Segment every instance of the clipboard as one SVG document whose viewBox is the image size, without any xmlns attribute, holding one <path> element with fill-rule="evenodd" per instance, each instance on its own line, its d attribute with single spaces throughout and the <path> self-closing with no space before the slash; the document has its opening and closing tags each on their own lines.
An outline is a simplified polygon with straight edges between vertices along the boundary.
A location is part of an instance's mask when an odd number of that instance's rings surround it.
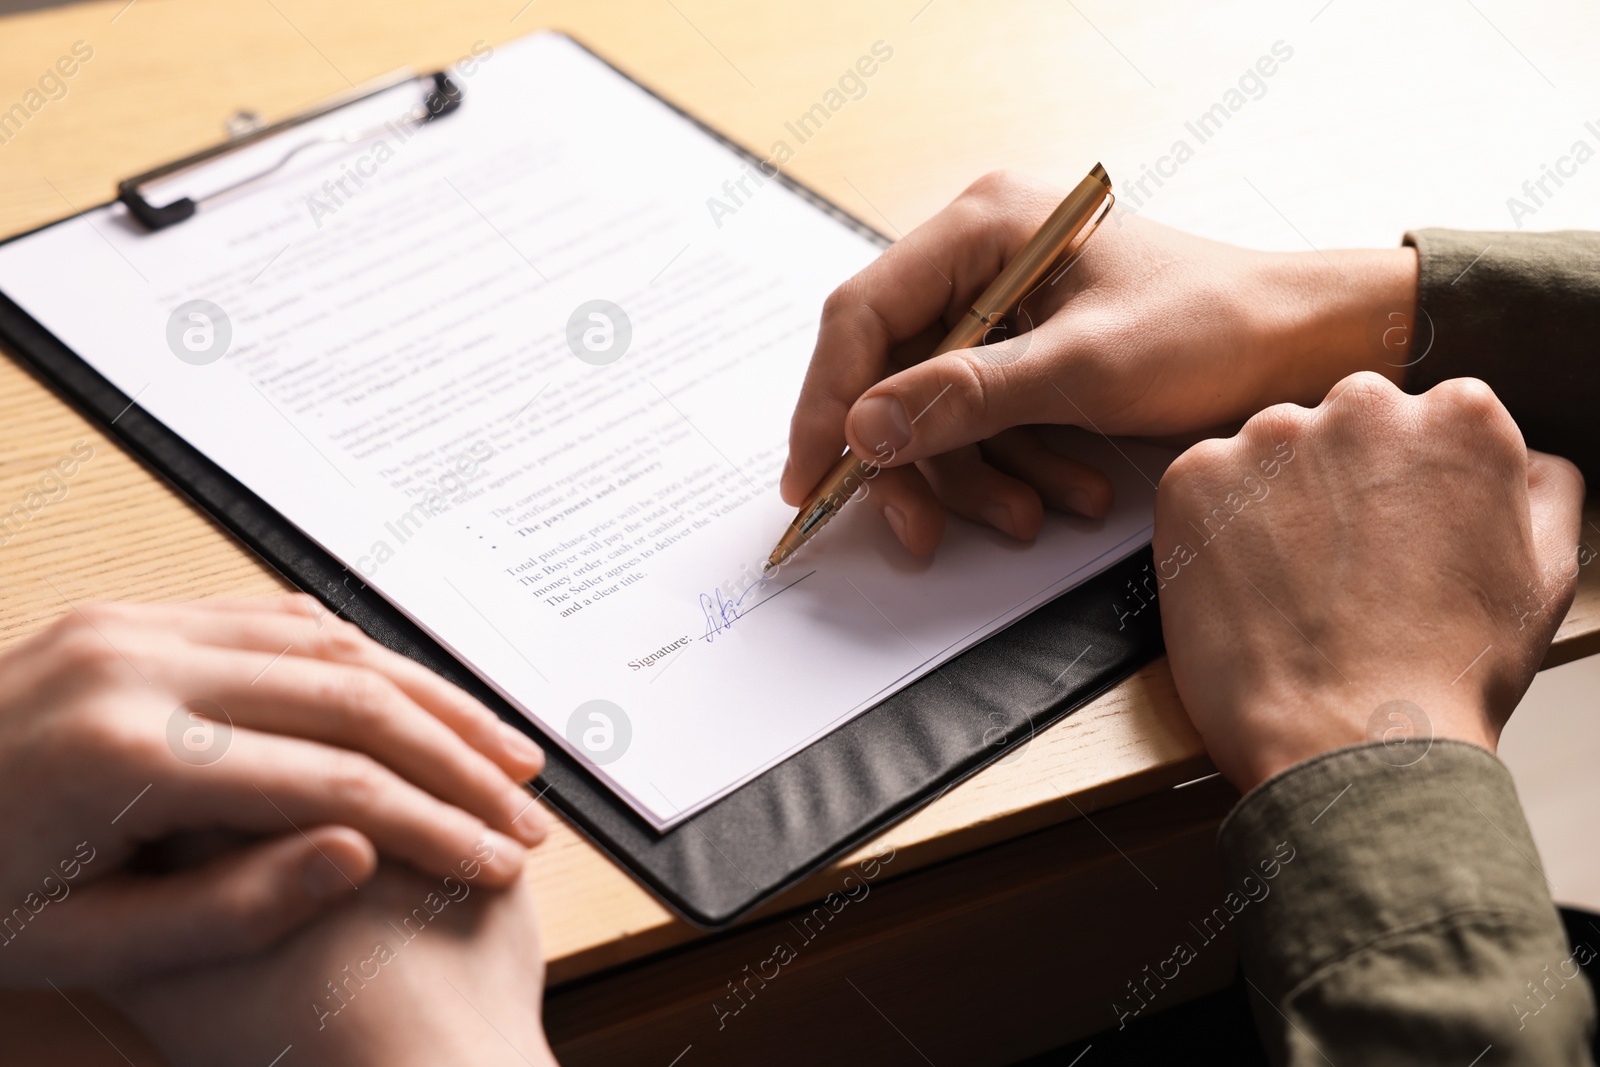
<svg viewBox="0 0 1600 1067">
<path fill-rule="evenodd" d="M 461 106 L 462 92 L 444 70 L 419 78 L 403 70 L 338 95 L 321 104 L 270 125 L 259 125 L 248 119 L 230 140 L 118 182 L 118 199 L 140 223 L 153 232 L 190 219 L 205 200 L 223 196 L 270 176 L 307 148 L 333 142 L 327 137 L 307 138 L 287 147 L 277 161 L 202 197 L 180 197 L 158 205 L 149 201 L 147 191 L 152 184 L 176 177 L 393 89 L 409 80 L 421 81 L 426 88 L 415 107 L 398 120 L 405 125 L 421 126 L 451 114 Z M 356 144 L 382 133 L 388 126 L 349 131 L 338 138 L 345 143 Z"/>
<path fill-rule="evenodd" d="M 154 471 L 225 526 L 279 573 L 378 640 L 467 690 L 543 746 L 549 763 L 533 790 L 682 918 L 705 928 L 723 927 L 873 837 L 995 760 L 1011 757 L 1040 731 L 1114 685 L 1163 651 L 1157 612 L 1118 613 L 1117 607 L 1153 560 L 1145 547 L 943 665 L 670 830 L 658 833 L 602 782 L 384 598 L 362 585 L 332 556 L 225 470 L 139 406 L 6 296 L 0 293 L 0 340 L 31 370 Z M 123 182 L 118 194 L 143 199 L 155 224 L 178 225 L 204 204 L 150 203 L 145 192 L 154 181 L 195 164 L 193 156 Z M 471 104 L 442 72 L 420 80 L 428 122 Z M 889 239 L 780 171 L 777 180 L 834 218 L 887 246 Z M 657 99 L 753 166 L 761 159 L 652 92 Z M 255 134 L 251 144 L 293 129 L 305 116 Z M 1060 649 L 1082 647 L 1086 651 L 1062 672 Z M 243 142 L 242 138 L 200 155 L 216 160 Z M 307 114 L 325 115 L 352 101 L 340 98 Z"/>
</svg>

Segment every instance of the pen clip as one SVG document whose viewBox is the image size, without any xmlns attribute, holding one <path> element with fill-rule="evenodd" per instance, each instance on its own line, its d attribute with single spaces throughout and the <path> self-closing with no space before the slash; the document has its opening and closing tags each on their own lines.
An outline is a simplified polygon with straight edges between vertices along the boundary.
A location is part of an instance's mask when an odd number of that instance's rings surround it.
<svg viewBox="0 0 1600 1067">
<path fill-rule="evenodd" d="M 1071 246 L 1064 250 L 1056 265 L 1048 272 L 1042 280 L 1031 289 L 1018 301 L 1015 315 L 1024 313 L 1023 309 L 1028 300 L 1046 286 L 1052 286 L 1071 269 L 1089 240 L 1110 212 L 1116 200 L 1115 193 L 1108 189 L 1106 193 L 1106 199 L 1098 213 L 1090 221 Z"/>
</svg>

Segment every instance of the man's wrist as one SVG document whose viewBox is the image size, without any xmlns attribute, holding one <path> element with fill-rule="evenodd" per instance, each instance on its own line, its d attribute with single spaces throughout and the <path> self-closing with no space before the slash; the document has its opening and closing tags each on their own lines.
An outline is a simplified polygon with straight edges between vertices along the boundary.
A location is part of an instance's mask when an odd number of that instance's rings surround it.
<svg viewBox="0 0 1600 1067">
<path fill-rule="evenodd" d="M 1434 742 L 1447 739 L 1468 743 L 1495 753 L 1498 739 L 1490 711 L 1469 694 L 1453 698 L 1417 693 L 1414 699 L 1390 698 L 1383 695 L 1339 696 L 1333 700 L 1303 697 L 1254 702 L 1235 717 L 1226 748 L 1212 754 L 1219 770 L 1242 794 L 1304 762 L 1346 747 L 1371 742 L 1384 744 L 1394 764 L 1422 755 Z"/>
<path fill-rule="evenodd" d="M 1336 383 L 1358 371 L 1374 371 L 1403 387 L 1407 367 L 1423 354 L 1429 339 L 1427 325 L 1418 326 L 1418 259 L 1414 247 L 1388 249 L 1272 254 L 1262 256 L 1256 283 L 1248 289 L 1261 300 L 1254 313 L 1262 349 L 1258 357 L 1267 373 L 1259 406 L 1285 402 L 1313 405 L 1319 403 Z"/>
</svg>

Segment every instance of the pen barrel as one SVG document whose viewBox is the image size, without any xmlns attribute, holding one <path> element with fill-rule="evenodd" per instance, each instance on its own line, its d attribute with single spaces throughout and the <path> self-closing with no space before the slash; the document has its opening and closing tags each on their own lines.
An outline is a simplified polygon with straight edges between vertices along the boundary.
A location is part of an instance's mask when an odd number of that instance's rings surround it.
<svg viewBox="0 0 1600 1067">
<path fill-rule="evenodd" d="M 973 311 L 969 310 L 930 354 L 930 359 L 952 351 L 977 347 L 985 343 L 985 339 L 989 331 L 1003 322 L 1004 314 L 983 318 L 979 318 Z"/>
<path fill-rule="evenodd" d="M 1001 323 L 1032 290 L 1047 278 L 1107 199 L 1111 186 L 1108 174 L 1099 164 L 1075 187 L 979 297 L 934 354 L 980 345 L 988 331 Z"/>
<path fill-rule="evenodd" d="M 875 468 L 871 464 L 858 460 L 852 452 L 847 452 L 837 462 L 820 484 L 814 497 L 796 520 L 796 524 L 805 524 L 805 514 L 814 512 L 818 507 L 825 507 L 825 513 L 804 527 L 801 533 L 808 538 L 824 525 L 856 492 L 871 476 Z"/>
</svg>

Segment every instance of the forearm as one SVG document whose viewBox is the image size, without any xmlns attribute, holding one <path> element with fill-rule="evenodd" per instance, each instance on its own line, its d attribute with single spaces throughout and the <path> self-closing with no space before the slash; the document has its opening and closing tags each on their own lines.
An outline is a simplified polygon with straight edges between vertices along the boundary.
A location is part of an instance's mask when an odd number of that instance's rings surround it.
<svg viewBox="0 0 1600 1067">
<path fill-rule="evenodd" d="M 1342 749 L 1297 765 L 1249 793 L 1226 822 L 1219 837 L 1225 878 L 1255 900 L 1238 917 L 1244 971 L 1254 988 L 1256 1019 L 1275 1062 L 1295 1066 L 1326 1063 L 1407 1064 L 1420 1062 L 1586 1064 L 1595 1005 L 1561 928 L 1507 770 L 1486 750 L 1460 742 L 1437 741 L 1421 752 L 1414 741 L 1404 750 L 1376 744 Z"/>
</svg>

